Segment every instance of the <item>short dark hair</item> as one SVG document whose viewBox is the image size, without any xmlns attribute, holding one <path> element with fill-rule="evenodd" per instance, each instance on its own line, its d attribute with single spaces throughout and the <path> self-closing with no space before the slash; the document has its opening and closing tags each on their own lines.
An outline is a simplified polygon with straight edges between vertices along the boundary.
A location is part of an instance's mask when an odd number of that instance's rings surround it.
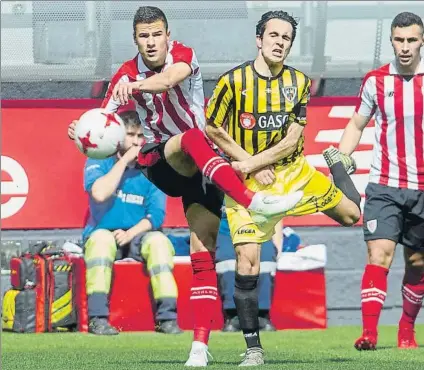
<svg viewBox="0 0 424 370">
<path fill-rule="evenodd" d="M 402 12 L 397 15 L 393 20 L 391 24 L 391 30 L 393 31 L 394 28 L 398 27 L 402 28 L 407 27 L 414 25 L 418 25 L 423 31 L 424 29 L 422 18 L 417 15 L 413 13 L 409 12 Z"/>
<path fill-rule="evenodd" d="M 292 44 L 296 36 L 296 32 L 298 23 L 295 18 L 288 14 L 287 12 L 283 11 L 270 11 L 265 13 L 264 13 L 259 21 L 256 26 L 256 35 L 261 38 L 262 38 L 265 31 L 266 25 L 269 20 L 274 19 L 278 19 L 283 20 L 291 24 L 293 28 L 292 37 L 291 43 L 292 41 Z"/>
<path fill-rule="evenodd" d="M 151 6 L 141 6 L 137 11 L 134 16 L 133 23 L 133 30 L 135 36 L 136 25 L 140 23 L 150 24 L 155 22 L 159 20 L 162 20 L 165 26 L 166 31 L 168 31 L 168 22 L 166 17 L 163 11 L 157 7 Z"/>
<path fill-rule="evenodd" d="M 137 112 L 132 110 L 127 110 L 118 114 L 119 116 L 123 121 L 125 125 L 125 127 L 134 127 L 136 128 L 141 127 L 141 121 Z"/>
</svg>

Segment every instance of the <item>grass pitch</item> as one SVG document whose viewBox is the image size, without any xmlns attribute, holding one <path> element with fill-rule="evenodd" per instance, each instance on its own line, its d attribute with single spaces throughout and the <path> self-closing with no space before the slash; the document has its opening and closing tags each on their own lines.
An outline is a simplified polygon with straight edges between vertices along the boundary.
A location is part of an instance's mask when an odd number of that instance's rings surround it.
<svg viewBox="0 0 424 370">
<path fill-rule="evenodd" d="M 153 370 L 182 369 L 188 354 L 192 337 L 191 331 L 175 337 L 153 333 L 125 333 L 111 337 L 100 337 L 87 334 L 59 333 L 41 334 L 22 334 L 2 333 L 2 369 L 7 370 L 43 369 L 74 370 L 125 370 L 140 369 Z M 276 369 L 333 369 L 424 370 L 424 326 L 420 324 L 417 328 L 417 339 L 423 346 L 417 350 L 400 350 L 396 349 L 397 337 L 397 327 L 393 326 L 380 327 L 378 351 L 369 352 L 358 352 L 353 347 L 353 342 L 360 333 L 360 327 L 334 327 L 326 330 L 308 331 L 281 331 L 273 333 L 261 333 L 261 340 L 266 352 L 266 365 L 259 368 Z M 214 358 L 209 367 L 219 369 L 236 369 L 241 359 L 240 355 L 244 350 L 244 341 L 240 333 L 230 333 L 212 332 L 209 349 Z"/>
</svg>

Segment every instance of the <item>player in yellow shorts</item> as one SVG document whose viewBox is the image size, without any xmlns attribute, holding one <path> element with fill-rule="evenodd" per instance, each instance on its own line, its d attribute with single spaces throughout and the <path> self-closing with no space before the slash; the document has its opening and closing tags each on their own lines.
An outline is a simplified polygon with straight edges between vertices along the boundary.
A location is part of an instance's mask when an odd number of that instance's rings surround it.
<svg viewBox="0 0 424 370">
<path fill-rule="evenodd" d="M 245 180 L 247 187 L 253 191 L 260 189 L 267 190 L 272 194 L 285 194 L 297 190 L 303 190 L 304 195 L 300 202 L 292 209 L 284 214 L 286 216 L 298 216 L 321 212 L 325 212 L 334 208 L 340 203 L 343 197 L 343 193 L 324 175 L 309 164 L 304 156 L 301 155 L 290 164 L 285 166 L 277 165 L 274 169 L 275 181 L 269 185 L 261 185 L 254 177 L 250 177 Z M 274 232 L 274 227 L 282 219 L 280 214 L 261 223 L 255 224 L 250 213 L 244 208 L 235 202 L 232 198 L 227 197 L 225 199 L 228 217 L 234 245 L 242 243 L 256 243 L 260 244 L 270 239 Z M 246 229 L 252 230 L 250 233 L 246 233 L 240 232 Z M 356 220 L 352 219 L 352 225 Z"/>
<path fill-rule="evenodd" d="M 246 355 L 240 366 L 252 366 L 264 364 L 264 353 L 259 340 L 257 283 L 259 274 L 260 243 L 270 239 L 276 224 L 285 215 L 303 215 L 322 212 L 343 225 L 350 226 L 357 222 L 360 216 L 360 197 L 346 169 L 355 165 L 351 158 L 340 154 L 335 148 L 329 148 L 324 152 L 334 183 L 308 163 L 303 154 L 304 137 L 303 132 L 306 123 L 306 107 L 310 97 L 311 80 L 304 73 L 284 64 L 296 35 L 297 21 L 287 13 L 282 11 L 270 11 L 263 15 L 256 28 L 258 55 L 254 61 L 245 62 L 221 76 L 209 101 L 207 112 L 208 125 L 206 131 L 211 140 L 218 145 L 230 159 L 233 167 L 246 177 L 244 182 L 251 191 L 264 190 L 272 194 L 287 194 L 300 189 L 305 194 L 294 208 L 284 214 L 266 219 L 259 215 L 254 215 L 230 198 L 226 197 L 226 209 L 237 260 L 234 300 L 247 346 Z"/>
</svg>

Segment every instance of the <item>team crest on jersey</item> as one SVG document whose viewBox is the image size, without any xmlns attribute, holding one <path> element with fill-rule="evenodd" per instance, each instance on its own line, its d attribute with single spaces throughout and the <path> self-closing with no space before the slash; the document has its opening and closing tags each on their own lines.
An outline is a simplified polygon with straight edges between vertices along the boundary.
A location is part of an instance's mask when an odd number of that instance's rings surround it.
<svg viewBox="0 0 424 370">
<path fill-rule="evenodd" d="M 252 113 L 242 113 L 240 116 L 240 124 L 243 128 L 248 129 L 252 129 L 256 124 L 256 120 Z"/>
<path fill-rule="evenodd" d="M 376 231 L 377 227 L 377 221 L 378 220 L 375 219 L 367 221 L 367 229 L 371 232 L 369 233 L 374 233 Z"/>
<path fill-rule="evenodd" d="M 288 101 L 293 102 L 297 93 L 297 87 L 293 86 L 290 86 L 282 88 L 282 92 L 284 96 Z"/>
</svg>

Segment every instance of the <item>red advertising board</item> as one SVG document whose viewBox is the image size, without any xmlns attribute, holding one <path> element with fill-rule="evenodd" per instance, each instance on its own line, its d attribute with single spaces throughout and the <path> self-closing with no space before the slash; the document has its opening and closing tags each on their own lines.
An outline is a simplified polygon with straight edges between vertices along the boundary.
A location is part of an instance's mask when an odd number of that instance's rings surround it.
<svg viewBox="0 0 424 370">
<path fill-rule="evenodd" d="M 78 118 L 84 111 L 101 105 L 99 100 L 47 100 L 45 101 L 2 101 L 1 206 L 2 229 L 13 229 L 79 228 L 83 226 L 87 213 L 87 197 L 83 190 L 83 167 L 85 158 L 67 137 L 67 126 L 73 119 Z M 322 150 L 339 141 L 343 129 L 347 123 L 356 103 L 356 98 L 313 98 L 308 113 L 308 124 L 305 131 L 306 140 L 305 153 L 312 164 L 324 172 L 328 172 L 321 154 Z M 369 166 L 366 159 L 372 150 L 371 131 L 364 135 L 363 143 L 357 148 L 361 158 L 358 171 L 352 178 L 362 194 L 366 183 Z M 164 227 L 183 227 L 187 225 L 183 214 L 180 200 L 169 198 L 167 215 Z M 336 225 L 324 215 L 285 218 L 285 224 L 295 226 L 309 226 Z"/>
</svg>

